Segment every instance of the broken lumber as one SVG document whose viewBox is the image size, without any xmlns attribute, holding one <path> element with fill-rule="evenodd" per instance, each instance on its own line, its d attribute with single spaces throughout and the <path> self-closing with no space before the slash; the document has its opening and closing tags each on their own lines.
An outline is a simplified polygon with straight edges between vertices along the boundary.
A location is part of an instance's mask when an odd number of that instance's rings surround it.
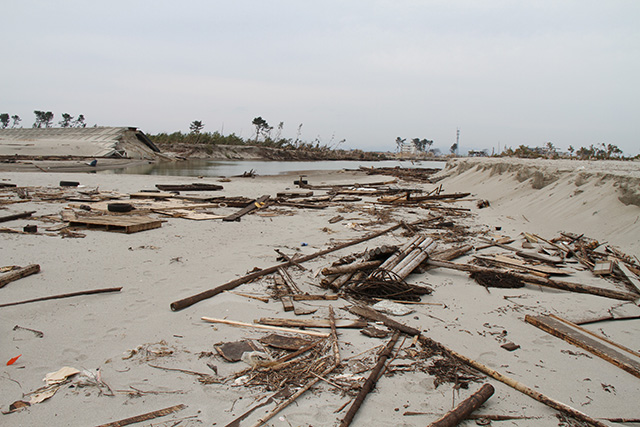
<svg viewBox="0 0 640 427">
<path fill-rule="evenodd" d="M 241 217 L 247 214 L 256 209 L 261 209 L 271 196 L 267 195 L 264 195 L 259 198 L 253 201 L 248 205 L 240 210 L 228 216 L 223 218 L 222 220 L 227 222 L 234 221 L 240 221 Z"/>
<path fill-rule="evenodd" d="M 561 402 L 550 398 L 543 394 L 474 360 L 469 358 L 446 347 L 442 344 L 421 334 L 420 330 L 411 327 L 393 320 L 386 316 L 368 307 L 360 306 L 352 306 L 347 309 L 353 313 L 374 321 L 381 321 L 388 327 L 398 330 L 412 336 L 417 336 L 420 341 L 429 347 L 435 346 L 443 350 L 451 356 L 474 368 L 546 405 L 550 407 L 587 423 L 595 427 L 608 427 L 606 424 Z"/>
<path fill-rule="evenodd" d="M 19 279 L 39 272 L 41 267 L 37 264 L 32 264 L 25 267 L 20 268 L 6 273 L 0 276 L 0 289 L 6 285 L 11 282 L 15 281 Z"/>
<path fill-rule="evenodd" d="M 364 384 L 358 393 L 352 405 L 340 424 L 340 427 L 345 427 L 349 426 L 367 396 L 375 386 L 384 369 L 387 360 L 391 354 L 400 334 L 400 332 L 396 330 L 391 339 L 379 355 L 378 360 Z"/>
<path fill-rule="evenodd" d="M 254 322 L 259 324 L 283 327 L 315 328 L 330 328 L 332 323 L 327 319 L 297 319 L 275 318 L 262 318 Z M 336 321 L 335 327 L 339 328 L 362 328 L 367 326 L 367 322 L 358 319 L 353 321 Z"/>
<path fill-rule="evenodd" d="M 487 383 L 482 386 L 479 390 L 463 401 L 455 408 L 436 421 L 430 424 L 429 427 L 454 427 L 467 418 L 471 413 L 477 409 L 494 394 L 495 390 L 493 386 Z"/>
<path fill-rule="evenodd" d="M 253 324 L 229 320 L 225 319 L 221 319 L 206 317 L 201 317 L 201 320 L 211 323 L 216 323 L 225 324 L 237 327 L 244 327 L 260 329 L 272 330 L 284 332 L 296 333 L 313 336 L 322 337 L 327 338 L 329 334 L 311 331 L 300 330 L 296 329 L 280 327 L 264 325 L 257 324 Z"/>
<path fill-rule="evenodd" d="M 640 280 L 628 267 L 624 262 L 620 261 L 616 261 L 617 266 L 628 280 L 633 287 L 634 288 L 639 292 L 640 292 Z"/>
<path fill-rule="evenodd" d="M 215 184 L 195 183 L 191 184 L 156 184 L 156 189 L 163 191 L 218 191 L 223 189 L 223 186 Z"/>
<path fill-rule="evenodd" d="M 187 406 L 183 404 L 174 406 L 132 417 L 100 425 L 99 427 L 120 427 L 149 420 L 168 415 L 186 408 Z"/>
<path fill-rule="evenodd" d="M 115 287 L 113 288 L 109 288 L 89 290 L 70 293 L 56 295 L 43 297 L 27 300 L 9 303 L 0 304 L 0 307 L 5 307 L 43 301 L 56 299 L 60 299 L 78 296 L 112 292 L 119 292 L 123 287 Z"/>
<path fill-rule="evenodd" d="M 445 261 L 427 260 L 428 265 L 459 270 L 463 271 L 485 273 L 510 275 L 525 282 L 557 289 L 600 296 L 614 299 L 634 301 L 640 297 L 640 295 L 621 291 L 612 290 L 585 285 L 568 282 L 549 279 L 515 272 L 504 269 L 491 268 L 475 266 L 467 264 L 459 264 Z"/>
<path fill-rule="evenodd" d="M 217 287 L 183 299 L 171 303 L 170 307 L 172 311 L 176 311 L 181 310 L 201 301 L 212 297 L 226 290 L 231 290 L 240 285 L 268 274 L 274 273 L 279 268 L 291 265 L 292 261 L 287 262 L 263 269 L 254 272 L 226 283 Z M 355 245 L 374 238 L 395 230 L 403 226 L 405 223 L 400 223 L 385 229 L 351 241 L 325 249 L 315 253 L 295 259 L 298 264 L 350 246 Z"/>
<path fill-rule="evenodd" d="M 20 213 L 8 215 L 0 217 L 0 222 L 5 222 L 17 219 L 28 218 L 26 217 L 31 217 L 32 214 L 36 212 L 37 211 L 28 211 Z"/>
<path fill-rule="evenodd" d="M 640 378 L 640 356 L 635 352 L 624 347 L 622 349 L 637 357 L 632 358 L 611 347 L 622 347 L 618 344 L 601 338 L 593 333 L 586 334 L 584 329 L 565 320 L 557 317 L 545 316 L 537 316 L 525 315 L 525 321 L 539 328 L 548 333 L 576 346 L 580 347 L 635 376 Z"/>
</svg>

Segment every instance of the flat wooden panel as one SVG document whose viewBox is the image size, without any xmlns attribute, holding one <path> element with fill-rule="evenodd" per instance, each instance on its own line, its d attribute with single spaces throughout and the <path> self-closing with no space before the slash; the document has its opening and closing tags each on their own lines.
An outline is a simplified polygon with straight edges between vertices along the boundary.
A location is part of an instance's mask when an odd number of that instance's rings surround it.
<svg viewBox="0 0 640 427">
<path fill-rule="evenodd" d="M 526 315 L 525 321 L 543 330 L 572 344 L 582 348 L 611 363 L 639 378 L 640 378 L 640 360 L 632 357 L 631 353 L 622 353 L 606 342 L 583 332 L 549 316 L 534 316 Z"/>
<path fill-rule="evenodd" d="M 151 229 L 160 228 L 162 224 L 162 221 L 147 217 L 135 216 L 119 216 L 101 215 L 103 216 L 89 217 L 80 217 L 73 219 L 70 223 L 71 226 L 77 225 L 91 227 L 103 228 L 108 231 L 124 232 L 128 234 Z"/>
</svg>

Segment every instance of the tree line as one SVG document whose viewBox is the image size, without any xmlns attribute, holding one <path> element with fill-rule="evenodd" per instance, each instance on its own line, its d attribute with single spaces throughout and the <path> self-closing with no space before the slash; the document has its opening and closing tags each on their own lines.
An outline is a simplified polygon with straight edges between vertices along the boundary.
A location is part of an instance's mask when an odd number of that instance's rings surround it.
<svg viewBox="0 0 640 427">
<path fill-rule="evenodd" d="M 54 113 L 50 111 L 44 111 L 34 110 L 35 120 L 31 128 L 48 128 L 53 127 Z M 75 117 L 67 113 L 62 113 L 62 120 L 58 122 L 58 125 L 63 128 L 86 128 L 86 123 L 83 113 Z M 2 129 L 23 127 L 19 125 L 22 120 L 18 115 L 11 115 L 8 113 L 0 113 L 0 128 Z"/>
<path fill-rule="evenodd" d="M 295 138 L 286 138 L 282 136 L 285 126 L 284 122 L 279 122 L 277 126 L 271 126 L 263 117 L 259 116 L 253 119 L 251 123 L 254 128 L 254 132 L 251 137 L 245 139 L 233 133 L 225 135 L 217 131 L 211 132 L 204 132 L 205 124 L 200 120 L 195 120 L 190 123 L 188 134 L 179 131 L 171 133 L 160 133 L 148 136 L 154 141 L 161 144 L 173 144 L 178 143 L 216 145 L 244 145 L 249 144 L 276 148 L 324 151 L 335 150 L 347 140 L 343 139 L 337 142 L 334 135 L 327 141 L 323 141 L 319 136 L 311 142 L 306 142 L 301 139 L 302 128 L 303 124 L 298 125 Z"/>
<path fill-rule="evenodd" d="M 522 158 L 574 158 L 574 153 L 576 158 L 582 160 L 596 159 L 599 160 L 624 159 L 625 158 L 622 150 L 614 144 L 608 143 L 604 143 L 592 144 L 587 147 L 581 147 L 577 150 L 571 145 L 567 148 L 568 155 L 559 151 L 552 142 L 547 142 L 543 147 L 530 147 L 525 145 L 521 145 L 515 149 L 506 148 L 499 156 L 510 156 Z"/>
</svg>

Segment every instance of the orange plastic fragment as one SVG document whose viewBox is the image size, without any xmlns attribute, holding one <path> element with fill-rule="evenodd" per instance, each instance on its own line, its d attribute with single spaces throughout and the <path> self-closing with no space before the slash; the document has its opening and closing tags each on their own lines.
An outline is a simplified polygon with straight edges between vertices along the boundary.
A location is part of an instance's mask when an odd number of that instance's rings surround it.
<svg viewBox="0 0 640 427">
<path fill-rule="evenodd" d="M 6 364 L 8 366 L 13 364 L 20 358 L 22 354 L 19 355 L 10 359 Z"/>
</svg>

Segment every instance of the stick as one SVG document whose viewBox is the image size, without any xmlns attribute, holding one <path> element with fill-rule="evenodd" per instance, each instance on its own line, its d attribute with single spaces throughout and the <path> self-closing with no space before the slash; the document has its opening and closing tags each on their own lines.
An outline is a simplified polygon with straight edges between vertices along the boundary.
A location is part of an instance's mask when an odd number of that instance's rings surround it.
<svg viewBox="0 0 640 427">
<path fill-rule="evenodd" d="M 187 406 L 183 404 L 178 405 L 155 411 L 136 416 L 105 424 L 101 425 L 97 427 L 119 427 L 152 419 L 164 416 L 181 410 L 186 408 Z"/>
<path fill-rule="evenodd" d="M 448 348 L 436 341 L 422 335 L 419 330 L 397 322 L 378 312 L 370 308 L 361 306 L 354 306 L 349 308 L 349 311 L 375 321 L 383 321 L 385 325 L 391 328 L 399 330 L 410 335 L 417 335 L 420 341 L 429 347 L 436 346 L 444 350 L 451 356 L 497 380 L 502 382 L 544 404 L 559 411 L 597 427 L 608 427 L 607 425 L 563 403 L 550 398 L 513 379 L 502 374 L 476 361 L 454 351 Z"/>
<path fill-rule="evenodd" d="M 369 392 L 374 388 L 378 379 L 381 374 L 387 360 L 391 354 L 400 334 L 400 332 L 396 330 L 391 339 L 380 354 L 377 362 L 366 381 L 353 402 L 349 410 L 341 422 L 339 427 L 346 427 L 350 425 L 354 417 L 364 401 Z"/>
<path fill-rule="evenodd" d="M 4 274 L 0 278 L 0 289 L 6 285 L 11 282 L 19 279 L 39 272 L 41 267 L 37 264 L 32 264 L 25 267 L 20 268 Z"/>
<path fill-rule="evenodd" d="M 293 264 L 289 261 L 277 265 L 262 269 L 226 283 L 217 287 L 178 301 L 172 302 L 170 306 L 172 311 L 179 311 L 201 301 L 212 297 L 226 290 L 231 290 L 242 284 L 275 272 L 279 268 L 286 267 Z M 404 225 L 403 223 L 399 223 L 391 227 L 368 235 L 361 238 L 322 250 L 313 254 L 301 257 L 296 260 L 298 264 L 350 246 L 358 244 L 382 235 L 395 230 Z"/>
<path fill-rule="evenodd" d="M 438 420 L 430 424 L 430 427 L 455 427 L 462 421 L 468 417 L 471 413 L 477 409 L 494 394 L 495 389 L 492 385 L 487 383 L 482 386 L 479 390 L 463 401 L 455 408 L 443 416 Z"/>
<path fill-rule="evenodd" d="M 265 423 L 279 412 L 290 404 L 314 385 L 321 379 L 319 377 L 315 377 L 288 399 L 277 406 L 268 414 L 257 422 L 251 427 L 258 427 Z M 340 365 L 340 357 L 337 336 L 337 332 L 335 326 L 332 327 L 331 337 L 333 341 L 334 359 L 334 363 L 319 375 L 320 377 L 324 377 Z M 329 310 L 330 320 L 333 325 L 335 325 L 335 318 L 332 306 L 329 306 Z"/>
<path fill-rule="evenodd" d="M 475 266 L 464 264 L 460 264 L 442 261 L 428 260 L 428 265 L 465 271 L 498 274 L 506 274 L 526 282 L 532 283 L 543 286 L 580 293 L 585 293 L 614 299 L 635 301 L 640 295 L 627 292 L 612 290 L 586 285 L 548 279 L 531 275 L 513 272 L 505 269 L 498 269 Z"/>
<path fill-rule="evenodd" d="M 252 328 L 261 329 L 274 330 L 284 332 L 296 333 L 313 336 L 322 337 L 327 337 L 330 335 L 328 334 L 318 332 L 301 330 L 290 328 L 279 327 L 256 324 L 251 324 L 247 323 L 228 320 L 224 319 L 220 319 L 205 317 L 201 317 L 201 320 L 212 323 L 218 323 L 225 324 L 238 327 L 248 327 Z"/>
<path fill-rule="evenodd" d="M 60 299 L 78 296 L 96 294 L 100 293 L 115 292 L 119 292 L 123 287 L 116 287 L 114 288 L 109 288 L 90 290 L 50 296 L 37 298 L 34 299 L 10 303 L 0 304 L 0 307 L 4 307 L 25 304 L 29 303 L 42 301 L 56 299 Z"/>
</svg>

